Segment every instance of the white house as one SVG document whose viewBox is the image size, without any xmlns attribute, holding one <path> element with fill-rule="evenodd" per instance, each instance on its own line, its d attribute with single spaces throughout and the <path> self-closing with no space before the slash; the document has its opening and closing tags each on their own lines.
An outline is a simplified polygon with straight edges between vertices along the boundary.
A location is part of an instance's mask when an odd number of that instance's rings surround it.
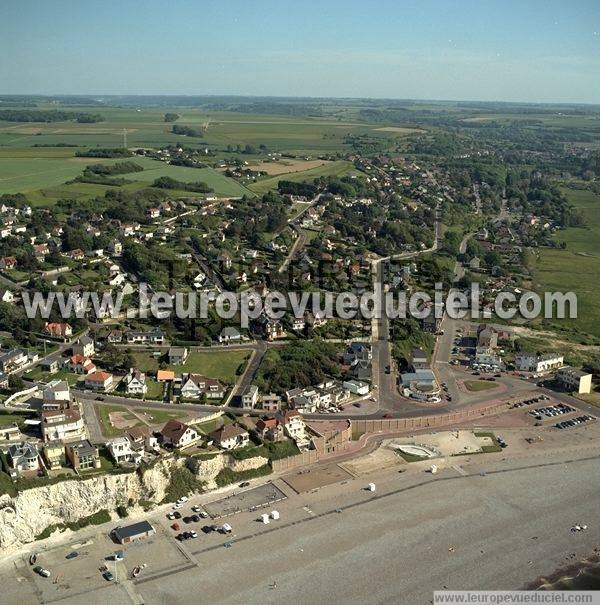
<svg viewBox="0 0 600 605">
<path fill-rule="evenodd" d="M 515 366 L 517 370 L 521 371 L 539 373 L 548 371 L 559 368 L 563 365 L 564 358 L 562 355 L 554 354 L 537 355 L 526 353 L 515 355 Z"/>
<path fill-rule="evenodd" d="M 370 389 L 369 384 L 365 382 L 356 380 L 349 380 L 343 382 L 342 386 L 349 391 L 354 394 L 363 395 L 367 395 Z"/>
<path fill-rule="evenodd" d="M 234 449 L 248 445 L 249 441 L 249 432 L 240 427 L 232 424 L 224 426 L 210 434 L 210 438 L 220 447 L 227 450 Z"/>
<path fill-rule="evenodd" d="M 127 393 L 133 395 L 144 395 L 147 393 L 148 387 L 146 383 L 146 378 L 145 373 L 138 370 L 131 369 L 128 375 L 124 379 L 126 391 Z"/>
<path fill-rule="evenodd" d="M 91 357 L 95 354 L 95 349 L 94 340 L 88 336 L 84 335 L 79 338 L 76 343 L 74 343 L 72 347 L 72 351 L 73 355 L 81 355 L 85 357 Z"/>
<path fill-rule="evenodd" d="M 109 441 L 107 444 L 108 449 L 112 457 L 117 464 L 126 463 L 131 463 L 138 464 L 142 458 L 142 452 L 132 450 L 130 441 L 125 437 L 119 437 Z"/>
<path fill-rule="evenodd" d="M 199 433 L 194 429 L 188 425 L 174 419 L 167 421 L 165 426 L 161 429 L 160 433 L 162 437 L 162 443 L 165 445 L 170 445 L 176 448 L 182 448 L 187 447 L 197 442 L 200 438 Z"/>
<path fill-rule="evenodd" d="M 11 465 L 17 472 L 36 471 L 39 467 L 39 453 L 35 444 L 24 441 L 20 443 L 12 445 L 8 448 L 8 457 Z"/>
</svg>

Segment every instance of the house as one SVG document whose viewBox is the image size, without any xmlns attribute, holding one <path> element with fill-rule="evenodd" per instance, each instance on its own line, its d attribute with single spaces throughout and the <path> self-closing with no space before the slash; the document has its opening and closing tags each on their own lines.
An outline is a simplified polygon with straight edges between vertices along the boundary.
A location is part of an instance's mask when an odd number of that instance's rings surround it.
<svg viewBox="0 0 600 605">
<path fill-rule="evenodd" d="M 370 385 L 366 382 L 355 380 L 349 380 L 343 382 L 343 387 L 349 391 L 354 394 L 363 395 L 367 395 L 370 390 Z"/>
<path fill-rule="evenodd" d="M 288 410 L 283 413 L 278 413 L 277 418 L 284 428 L 285 434 L 292 439 L 303 441 L 305 438 L 305 424 L 302 416 L 297 410 Z"/>
<path fill-rule="evenodd" d="M 147 393 L 148 387 L 146 383 L 146 374 L 138 370 L 132 368 L 124 380 L 126 393 L 133 395 L 144 395 Z"/>
<path fill-rule="evenodd" d="M 497 355 L 492 348 L 488 347 L 483 347 L 477 346 L 475 350 L 475 354 L 474 359 L 475 364 L 483 365 L 498 368 L 502 365 L 502 361 L 501 357 Z"/>
<path fill-rule="evenodd" d="M 90 337 L 86 335 L 80 337 L 72 347 L 72 355 L 81 355 L 85 357 L 92 357 L 95 352 L 95 345 L 94 340 Z"/>
<path fill-rule="evenodd" d="M 559 368 L 563 365 L 564 357 L 558 354 L 554 354 L 536 355 L 528 353 L 522 353 L 515 356 L 515 368 L 520 371 L 537 373 L 550 371 Z"/>
<path fill-rule="evenodd" d="M 470 260 L 468 264 L 470 269 L 474 270 L 478 270 L 480 268 L 481 262 L 480 258 L 475 256 Z"/>
<path fill-rule="evenodd" d="M 57 440 L 55 441 L 51 441 L 43 445 L 42 453 L 45 463 L 50 470 L 56 470 L 61 468 L 66 465 L 65 447 L 62 441 Z"/>
<path fill-rule="evenodd" d="M 81 439 L 86 435 L 85 424 L 79 409 L 75 404 L 71 403 L 69 406 L 58 410 L 42 410 L 41 415 L 41 429 L 44 442 L 57 441 L 55 440 L 68 441 Z"/>
<path fill-rule="evenodd" d="M 71 250 L 68 254 L 72 260 L 82 260 L 85 258 L 85 254 L 83 250 L 79 249 L 73 249 L 75 250 Z"/>
<path fill-rule="evenodd" d="M 169 348 L 168 353 L 168 360 L 170 365 L 183 365 L 186 361 L 189 354 L 189 348 L 185 347 L 174 346 Z"/>
<path fill-rule="evenodd" d="M 141 460 L 143 455 L 138 451 L 134 451 L 128 438 L 124 437 L 118 437 L 107 442 L 107 447 L 112 458 L 117 464 L 128 463 L 138 464 Z"/>
<path fill-rule="evenodd" d="M 48 357 L 41 360 L 39 364 L 40 368 L 45 372 L 52 374 L 56 373 L 60 368 L 62 361 L 59 355 L 55 355 L 57 356 Z"/>
<path fill-rule="evenodd" d="M 0 269 L 3 270 L 10 270 L 14 269 L 17 265 L 17 261 L 15 257 L 11 256 L 7 257 L 0 258 Z"/>
<path fill-rule="evenodd" d="M 126 334 L 127 343 L 132 344 L 148 344 L 160 345 L 164 344 L 164 335 L 162 331 L 157 329 L 151 331 L 129 330 Z"/>
<path fill-rule="evenodd" d="M 258 400 L 259 392 L 257 385 L 250 385 L 241 397 L 242 401 L 242 407 L 250 408 L 254 408 Z"/>
<path fill-rule="evenodd" d="M 0 446 L 4 443 L 18 441 L 22 441 L 22 435 L 18 425 L 19 424 L 13 423 L 4 426 L 0 426 Z"/>
<path fill-rule="evenodd" d="M 0 302 L 10 303 L 14 302 L 15 298 L 13 294 L 10 290 L 6 289 L 0 289 Z"/>
<path fill-rule="evenodd" d="M 8 389 L 9 387 L 9 377 L 5 374 L 2 372 L 0 372 L 0 389 Z"/>
<path fill-rule="evenodd" d="M 174 371 L 164 370 L 158 370 L 156 376 L 157 383 L 158 382 L 171 382 L 175 379 L 175 375 Z"/>
<path fill-rule="evenodd" d="M 39 467 L 39 453 L 35 444 L 24 441 L 11 445 L 8 449 L 8 459 L 11 466 L 15 471 L 19 472 L 36 471 Z"/>
<path fill-rule="evenodd" d="M 493 327 L 483 324 L 478 327 L 477 345 L 481 347 L 496 348 L 498 343 L 498 333 Z"/>
<path fill-rule="evenodd" d="M 67 444 L 65 450 L 66 458 L 74 469 L 77 471 L 95 468 L 100 468 L 101 464 L 98 449 L 87 439 L 73 442 Z"/>
<path fill-rule="evenodd" d="M 294 318 L 292 322 L 292 329 L 299 332 L 304 330 L 306 325 L 305 319 L 301 318 Z"/>
<path fill-rule="evenodd" d="M 121 343 L 123 339 L 123 332 L 120 330 L 112 330 L 107 336 L 107 342 L 114 344 Z"/>
<path fill-rule="evenodd" d="M 221 383 L 216 379 L 209 378 L 203 375 L 190 373 L 186 375 L 181 388 L 181 397 L 195 399 L 200 398 L 203 394 L 210 399 L 222 399 L 225 393 L 225 389 Z"/>
<path fill-rule="evenodd" d="M 67 323 L 49 323 L 47 322 L 44 327 L 44 333 L 56 338 L 66 338 L 72 336 L 72 327 Z"/>
<path fill-rule="evenodd" d="M 200 438 L 200 434 L 193 428 L 186 424 L 174 419 L 167 422 L 160 432 L 163 445 L 169 445 L 175 448 L 182 448 L 187 447 L 197 442 Z"/>
<path fill-rule="evenodd" d="M 221 331 L 218 337 L 219 343 L 241 342 L 241 335 L 239 331 L 234 327 L 224 327 Z"/>
<path fill-rule="evenodd" d="M 360 360 L 351 366 L 349 374 L 353 379 L 361 381 L 370 381 L 372 377 L 372 368 L 371 361 L 364 360 Z"/>
<path fill-rule="evenodd" d="M 86 375 L 92 373 L 96 371 L 96 367 L 93 362 L 89 358 L 84 356 L 80 354 L 76 354 L 71 356 L 67 361 L 65 365 L 69 371 L 77 374 Z"/>
<path fill-rule="evenodd" d="M 359 361 L 370 361 L 372 358 L 372 354 L 370 345 L 360 342 L 352 342 L 344 354 L 343 359 L 344 365 L 352 365 Z"/>
<path fill-rule="evenodd" d="M 116 541 L 120 544 L 127 544 L 133 541 L 145 538 L 155 534 L 156 532 L 152 525 L 146 520 L 123 527 L 118 527 L 112 530 L 111 535 L 115 541 Z"/>
<path fill-rule="evenodd" d="M 282 400 L 280 396 L 273 393 L 268 394 L 264 395 L 260 398 L 261 408 L 266 411 L 270 411 L 275 412 L 281 410 L 281 404 Z"/>
<path fill-rule="evenodd" d="M 256 424 L 255 432 L 261 439 L 269 441 L 281 441 L 285 436 L 284 428 L 277 418 L 270 418 L 266 417 L 264 418 L 260 418 Z"/>
<path fill-rule="evenodd" d="M 147 216 L 152 219 L 160 217 L 161 212 L 159 208 L 154 207 L 152 208 L 148 208 L 147 211 Z"/>
<path fill-rule="evenodd" d="M 106 391 L 110 389 L 113 385 L 114 378 L 112 374 L 104 371 L 98 371 L 90 373 L 86 376 L 85 381 L 85 387 L 90 389 L 102 391 Z"/>
<path fill-rule="evenodd" d="M 29 359 L 27 350 L 23 349 L 12 349 L 8 351 L 0 354 L 0 371 L 6 374 L 9 374 L 22 368 L 28 363 Z"/>
<path fill-rule="evenodd" d="M 411 351 L 411 365 L 414 371 L 420 369 L 424 369 L 429 367 L 428 357 L 426 353 L 420 349 L 414 347 Z"/>
<path fill-rule="evenodd" d="M 42 392 L 42 409 L 52 411 L 67 408 L 70 401 L 70 390 L 68 382 L 63 380 L 54 380 L 48 383 L 47 383 Z"/>
<path fill-rule="evenodd" d="M 109 253 L 113 256 L 120 256 L 122 255 L 123 247 L 122 243 L 118 240 L 114 240 L 109 243 L 108 247 Z"/>
<path fill-rule="evenodd" d="M 129 440 L 131 447 L 134 451 L 138 451 L 143 452 L 144 449 L 154 450 L 158 449 L 158 439 L 147 426 L 137 426 L 139 427 L 134 427 L 127 430 L 126 435 Z"/>
<path fill-rule="evenodd" d="M 249 435 L 248 431 L 236 425 L 228 424 L 213 432 L 208 436 L 220 447 L 227 450 L 234 449 L 248 445 L 249 441 Z"/>
<path fill-rule="evenodd" d="M 579 394 L 588 394 L 591 392 L 592 384 L 592 374 L 569 366 L 565 366 L 557 371 L 556 378 L 560 385 L 567 390 Z"/>
</svg>

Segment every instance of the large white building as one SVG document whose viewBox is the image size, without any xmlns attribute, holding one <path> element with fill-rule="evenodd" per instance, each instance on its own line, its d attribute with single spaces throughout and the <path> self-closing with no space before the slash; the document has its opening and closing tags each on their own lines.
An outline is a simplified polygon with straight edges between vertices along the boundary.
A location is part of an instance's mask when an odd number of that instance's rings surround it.
<svg viewBox="0 0 600 605">
<path fill-rule="evenodd" d="M 592 374 L 567 366 L 558 370 L 556 377 L 557 381 L 565 388 L 570 391 L 580 394 L 590 393 L 592 386 Z"/>
<path fill-rule="evenodd" d="M 515 366 L 518 371 L 531 372 L 538 373 L 550 371 L 561 367 L 564 359 L 562 355 L 554 354 L 536 355 L 528 353 L 524 353 L 516 355 L 515 360 Z"/>
</svg>

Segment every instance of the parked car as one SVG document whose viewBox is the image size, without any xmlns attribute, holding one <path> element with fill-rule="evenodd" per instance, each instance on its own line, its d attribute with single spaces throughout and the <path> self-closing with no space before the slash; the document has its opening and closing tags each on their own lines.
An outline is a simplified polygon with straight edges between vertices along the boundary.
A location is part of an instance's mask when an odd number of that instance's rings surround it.
<svg viewBox="0 0 600 605">
<path fill-rule="evenodd" d="M 103 573 L 103 575 L 104 579 L 108 581 L 112 581 L 114 580 L 114 576 L 111 571 L 108 570 Z"/>
<path fill-rule="evenodd" d="M 43 567 L 38 565 L 33 568 L 33 571 L 39 575 L 43 577 L 47 578 L 51 576 L 51 572 Z"/>
<path fill-rule="evenodd" d="M 75 551 L 71 551 L 73 552 L 68 553 L 65 558 L 71 560 L 69 559 L 73 559 L 79 556 L 79 552 Z"/>
</svg>

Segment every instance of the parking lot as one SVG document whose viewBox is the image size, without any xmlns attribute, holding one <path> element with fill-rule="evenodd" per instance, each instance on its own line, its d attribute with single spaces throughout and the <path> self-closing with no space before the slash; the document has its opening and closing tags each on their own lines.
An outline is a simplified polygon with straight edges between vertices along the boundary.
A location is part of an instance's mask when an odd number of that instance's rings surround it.
<svg viewBox="0 0 600 605">
<path fill-rule="evenodd" d="M 286 498 L 285 493 L 272 483 L 267 483 L 253 488 L 234 492 L 229 496 L 213 502 L 203 505 L 206 512 L 213 518 L 217 518 L 229 516 L 243 511 L 256 510 Z"/>
</svg>

